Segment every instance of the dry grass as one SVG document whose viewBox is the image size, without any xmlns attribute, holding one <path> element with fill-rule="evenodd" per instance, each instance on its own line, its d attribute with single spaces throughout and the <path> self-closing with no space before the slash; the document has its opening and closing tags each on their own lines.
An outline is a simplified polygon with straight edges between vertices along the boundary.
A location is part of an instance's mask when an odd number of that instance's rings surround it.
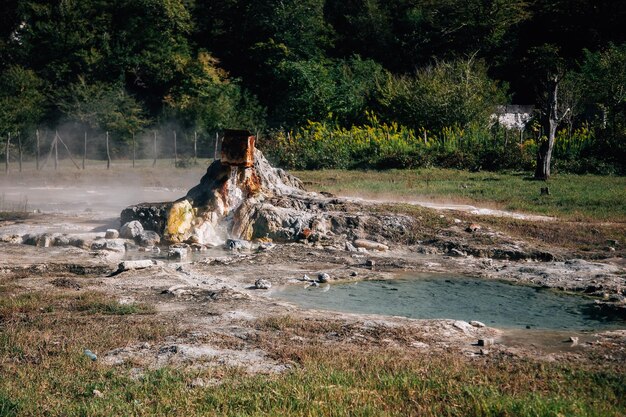
<svg viewBox="0 0 626 417">
<path fill-rule="evenodd" d="M 20 293 L 19 288 L 4 285 L 0 305 L 0 416 L 103 416 L 126 415 L 151 416 L 330 416 L 529 416 L 544 415 L 619 416 L 626 410 L 626 375 L 623 364 L 586 366 L 573 364 L 550 364 L 496 357 L 471 361 L 454 354 L 424 355 L 379 346 L 324 342 L 317 336 L 309 345 L 290 341 L 293 335 L 316 336 L 329 332 L 347 336 L 364 330 L 339 321 L 300 318 L 290 315 L 269 317 L 255 322 L 257 330 L 270 334 L 275 354 L 295 367 L 284 374 L 250 376 L 233 369 L 187 370 L 167 368 L 145 372 L 141 378 L 130 378 L 128 368 L 113 368 L 89 360 L 82 352 L 87 348 L 99 355 L 111 349 L 147 341 L 158 344 L 166 336 L 180 334 L 180 329 L 157 315 L 111 309 L 115 301 L 99 293 L 73 290 L 69 293 L 58 290 L 28 294 Z M 221 385 L 198 387 L 191 384 L 199 377 L 207 380 L 220 379 Z M 371 328 L 371 338 L 388 337 Z M 393 337 L 406 337 L 401 328 Z M 94 396 L 94 390 L 100 391 L 104 397 Z"/>
</svg>

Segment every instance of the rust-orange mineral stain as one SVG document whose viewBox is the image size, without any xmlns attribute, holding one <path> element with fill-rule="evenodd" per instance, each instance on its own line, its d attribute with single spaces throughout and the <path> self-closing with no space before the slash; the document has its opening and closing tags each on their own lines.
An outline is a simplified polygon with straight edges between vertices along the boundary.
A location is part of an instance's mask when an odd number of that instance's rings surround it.
<svg viewBox="0 0 626 417">
<path fill-rule="evenodd" d="M 248 131 L 242 130 L 226 130 L 223 137 L 221 156 L 221 163 L 225 165 L 249 168 L 254 165 L 255 136 L 251 135 Z"/>
</svg>

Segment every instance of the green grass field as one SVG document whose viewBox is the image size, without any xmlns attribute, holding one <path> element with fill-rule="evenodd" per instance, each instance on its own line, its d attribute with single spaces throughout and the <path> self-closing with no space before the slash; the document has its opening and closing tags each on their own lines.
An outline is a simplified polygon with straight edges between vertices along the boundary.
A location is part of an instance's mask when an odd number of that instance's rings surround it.
<svg viewBox="0 0 626 417">
<path fill-rule="evenodd" d="M 529 173 L 504 173 L 482 172 L 474 173 L 463 171 L 431 168 L 419 170 L 359 171 L 322 170 L 318 171 L 299 171 L 293 173 L 303 180 L 309 189 L 317 191 L 326 191 L 341 195 L 361 196 L 367 198 L 398 200 L 420 200 L 475 204 L 487 207 L 552 216 L 571 221 L 595 221 L 626 222 L 626 177 L 558 174 L 546 183 L 532 180 Z M 551 194 L 543 197 L 540 193 L 540 188 L 548 186 Z"/>
</svg>

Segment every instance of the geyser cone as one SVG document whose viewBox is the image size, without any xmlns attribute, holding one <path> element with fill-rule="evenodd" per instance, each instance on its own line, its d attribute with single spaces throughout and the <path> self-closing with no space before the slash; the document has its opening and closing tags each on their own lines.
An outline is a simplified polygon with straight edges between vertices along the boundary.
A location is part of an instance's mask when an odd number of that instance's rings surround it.
<svg viewBox="0 0 626 417">
<path fill-rule="evenodd" d="M 408 219 L 396 215 L 393 220 L 376 215 L 363 214 L 358 206 L 339 199 L 326 197 L 305 191 L 300 180 L 280 169 L 272 167 L 259 150 L 255 148 L 255 137 L 246 131 L 226 130 L 220 160 L 214 161 L 196 186 L 189 190 L 186 196 L 172 203 L 142 204 L 129 207 L 122 212 L 122 223 L 137 219 L 149 230 L 154 230 L 162 235 L 165 241 L 175 243 L 179 242 L 218 245 L 230 238 L 251 240 L 255 238 L 268 238 L 275 241 L 292 241 L 302 239 L 312 241 L 365 238 L 389 231 L 394 234 L 406 232 Z"/>
</svg>

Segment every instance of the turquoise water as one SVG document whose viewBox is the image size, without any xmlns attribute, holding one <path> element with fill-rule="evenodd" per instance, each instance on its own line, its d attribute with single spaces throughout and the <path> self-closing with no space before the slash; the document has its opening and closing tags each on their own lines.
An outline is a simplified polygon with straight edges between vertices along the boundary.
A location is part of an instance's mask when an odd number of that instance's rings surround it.
<svg viewBox="0 0 626 417">
<path fill-rule="evenodd" d="M 561 293 L 551 290 L 514 285 L 502 282 L 460 277 L 455 278 L 436 276 L 419 276 L 392 280 L 365 281 L 305 288 L 297 284 L 277 289 L 273 296 L 309 308 L 357 313 L 391 315 L 422 319 L 439 319 L 478 320 L 491 327 L 563 330 L 593 330 L 626 328 L 626 321 L 606 314 L 588 298 Z"/>
</svg>

